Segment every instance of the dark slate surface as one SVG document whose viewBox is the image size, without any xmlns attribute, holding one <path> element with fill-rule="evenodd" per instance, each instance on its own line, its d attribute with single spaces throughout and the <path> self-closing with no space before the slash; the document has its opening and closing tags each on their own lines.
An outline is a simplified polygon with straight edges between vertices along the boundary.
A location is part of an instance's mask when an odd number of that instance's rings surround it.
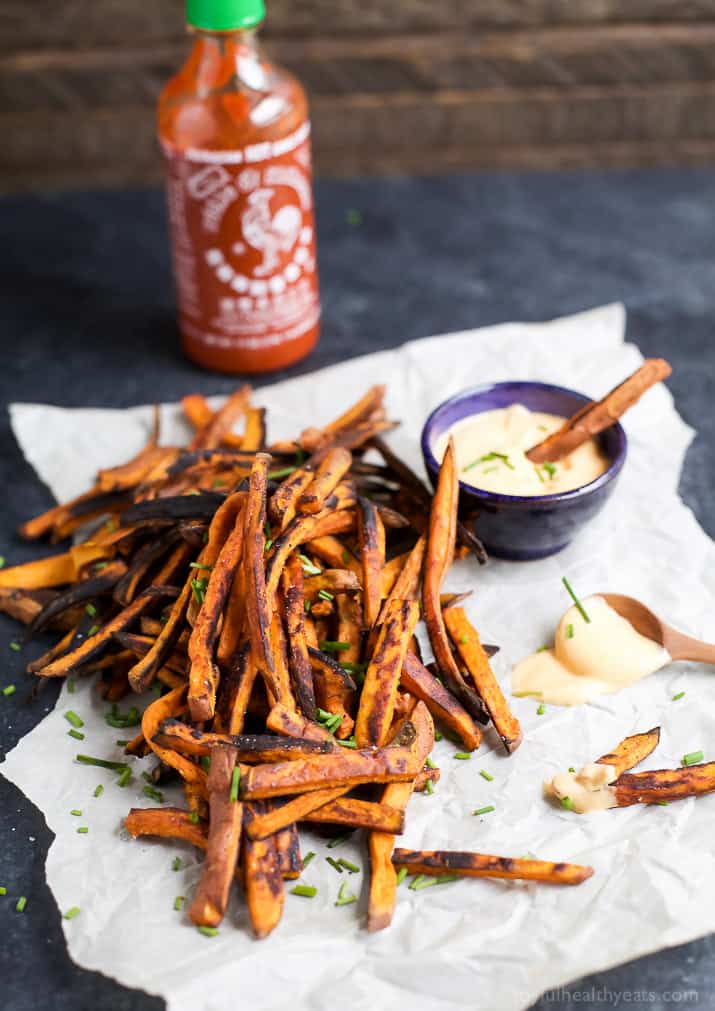
<svg viewBox="0 0 715 1011">
<path fill-rule="evenodd" d="M 715 430 L 712 314 L 715 310 L 715 171 L 652 171 L 583 175 L 533 174 L 319 184 L 317 192 L 325 334 L 317 352 L 293 373 L 430 334 L 514 319 L 540 320 L 620 299 L 628 306 L 628 335 L 646 354 L 667 356 L 676 367 L 670 384 L 682 415 L 700 431 L 687 457 L 681 492 L 711 535 L 715 534 Z M 178 354 L 165 235 L 163 200 L 157 192 L 42 196 L 0 201 L 0 339 L 2 403 L 25 399 L 68 405 L 123 405 L 176 398 L 186 391 L 227 392 L 233 381 L 197 371 Z M 40 813 L 0 776 L 0 882 L 9 892 L 0 902 L 0 1006 L 7 1011 L 158 1011 L 164 1003 L 71 965 L 64 946 L 58 911 L 44 880 L 44 862 L 51 836 Z M 677 1006 L 715 1007 L 713 937 L 583 980 L 538 1002 L 540 1011 L 574 1003 L 590 1008 L 619 1004 L 655 1011 Z M 18 454 L 4 410 L 0 422 L 0 552 L 9 561 L 27 560 L 39 551 L 12 538 L 19 520 L 50 505 L 50 497 Z M 0 745 L 3 754 L 55 704 L 52 687 L 30 706 L 30 679 L 22 673 L 24 660 L 8 648 L 16 628 L 0 617 L 0 686 L 13 682 L 19 687 L 13 698 L 0 697 Z M 345 222 L 348 209 L 363 213 L 358 227 Z M 472 1003 L 465 994 L 465 1010 L 490 1007 L 488 999 Z M 13 911 L 20 894 L 29 897 L 24 915 Z"/>
</svg>

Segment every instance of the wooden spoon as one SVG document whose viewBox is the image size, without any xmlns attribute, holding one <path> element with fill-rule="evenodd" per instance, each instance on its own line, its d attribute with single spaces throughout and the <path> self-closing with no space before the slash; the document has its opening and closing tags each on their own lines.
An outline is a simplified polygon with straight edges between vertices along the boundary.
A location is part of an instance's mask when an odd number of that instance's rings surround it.
<svg viewBox="0 0 715 1011">
<path fill-rule="evenodd" d="M 639 633 L 663 646 L 674 660 L 690 660 L 715 665 L 715 646 L 686 635 L 667 625 L 642 603 L 634 598 L 620 594 L 601 593 L 600 596 L 619 614 L 627 620 Z"/>
</svg>

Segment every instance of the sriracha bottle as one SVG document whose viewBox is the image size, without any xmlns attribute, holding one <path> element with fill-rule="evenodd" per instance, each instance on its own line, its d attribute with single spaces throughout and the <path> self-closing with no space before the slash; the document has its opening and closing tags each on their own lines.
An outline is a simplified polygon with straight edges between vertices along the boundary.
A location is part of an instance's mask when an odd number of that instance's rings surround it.
<svg viewBox="0 0 715 1011">
<path fill-rule="evenodd" d="M 169 221 L 177 296 L 179 325 L 186 354 L 202 367 L 227 372 L 262 372 L 283 368 L 308 354 L 318 341 L 320 312 L 316 260 L 308 109 L 304 89 L 292 75 L 268 61 L 257 44 L 256 28 L 264 18 L 263 0 L 187 0 L 187 20 L 196 38 L 187 62 L 161 94 L 158 117 L 159 136 L 166 160 Z"/>
</svg>

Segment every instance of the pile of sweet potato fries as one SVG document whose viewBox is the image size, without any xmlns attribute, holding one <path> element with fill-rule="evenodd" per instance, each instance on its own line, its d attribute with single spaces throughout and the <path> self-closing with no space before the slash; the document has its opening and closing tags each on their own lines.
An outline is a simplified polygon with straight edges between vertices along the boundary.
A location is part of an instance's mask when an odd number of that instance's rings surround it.
<svg viewBox="0 0 715 1011">
<path fill-rule="evenodd" d="M 93 489 L 23 525 L 25 538 L 49 537 L 55 542 L 81 531 L 83 538 L 60 554 L 0 572 L 0 608 L 28 625 L 27 636 L 52 627 L 62 632 L 58 643 L 28 668 L 42 679 L 99 673 L 99 688 L 114 707 L 114 726 L 133 723 L 117 706 L 124 696 L 153 689 L 157 697 L 134 720 L 141 731 L 125 747 L 129 756 L 156 755 L 155 782 L 179 775 L 185 788 L 187 808 L 132 809 L 125 823 L 131 835 L 185 839 L 206 852 L 202 875 L 188 912 L 195 925 L 214 929 L 224 915 L 233 881 L 239 875 L 256 937 L 267 936 L 281 918 L 285 879 L 301 874 L 298 823 L 367 829 L 370 866 L 368 928 L 381 929 L 392 921 L 399 863 L 430 875 L 483 873 L 575 885 L 590 875 L 590 867 L 470 854 L 392 853 L 412 791 L 426 788 L 440 774 L 430 759 L 436 722 L 470 752 L 480 746 L 483 725 L 491 721 L 508 753 L 518 747 L 522 735 L 490 668 L 489 658 L 458 600 L 441 592 L 453 556 L 471 551 L 484 561 L 482 545 L 458 519 L 458 483 L 453 448 L 447 450 L 434 496 L 382 440 L 393 424 L 386 419 L 383 387 L 376 386 L 332 424 L 266 448 L 264 412 L 251 404 L 249 387 L 240 388 L 215 413 L 201 396 L 186 397 L 182 406 L 196 433 L 187 448 L 160 445 L 158 423 L 146 447 L 127 464 L 100 471 Z M 423 614 L 435 662 L 425 667 L 414 632 Z"/>
</svg>

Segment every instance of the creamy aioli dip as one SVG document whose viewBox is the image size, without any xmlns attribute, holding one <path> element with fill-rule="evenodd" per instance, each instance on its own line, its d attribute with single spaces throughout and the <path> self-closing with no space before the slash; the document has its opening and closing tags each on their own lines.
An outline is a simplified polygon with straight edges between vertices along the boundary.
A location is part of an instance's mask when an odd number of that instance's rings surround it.
<svg viewBox="0 0 715 1011">
<path fill-rule="evenodd" d="M 593 481 L 609 467 L 609 461 L 595 439 L 590 439 L 559 462 L 536 465 L 527 459 L 526 452 L 563 425 L 564 418 L 556 415 L 531 411 L 523 405 L 516 403 L 508 407 L 484 412 L 460 420 L 438 439 L 435 448 L 435 456 L 441 462 L 451 435 L 454 439 L 459 479 L 480 489 L 509 495 L 534 496 L 559 493 L 580 487 Z"/>
<path fill-rule="evenodd" d="M 672 658 L 663 646 L 637 632 L 633 625 L 611 608 L 603 597 L 591 596 L 581 603 L 591 621 L 587 623 L 576 606 L 570 607 L 561 620 L 556 631 L 554 648 L 540 650 L 518 663 L 512 671 L 512 694 L 517 695 L 531 695 L 543 702 L 566 706 L 588 702 L 601 695 L 614 693 L 665 666 Z"/>
<path fill-rule="evenodd" d="M 609 786 L 616 778 L 616 769 L 610 765 L 598 763 L 589 763 L 577 772 L 566 772 L 555 775 L 553 779 L 544 783 L 544 794 L 562 801 L 569 800 L 569 809 L 579 813 L 587 813 L 592 811 L 608 809 L 617 806 L 615 791 Z"/>
</svg>

